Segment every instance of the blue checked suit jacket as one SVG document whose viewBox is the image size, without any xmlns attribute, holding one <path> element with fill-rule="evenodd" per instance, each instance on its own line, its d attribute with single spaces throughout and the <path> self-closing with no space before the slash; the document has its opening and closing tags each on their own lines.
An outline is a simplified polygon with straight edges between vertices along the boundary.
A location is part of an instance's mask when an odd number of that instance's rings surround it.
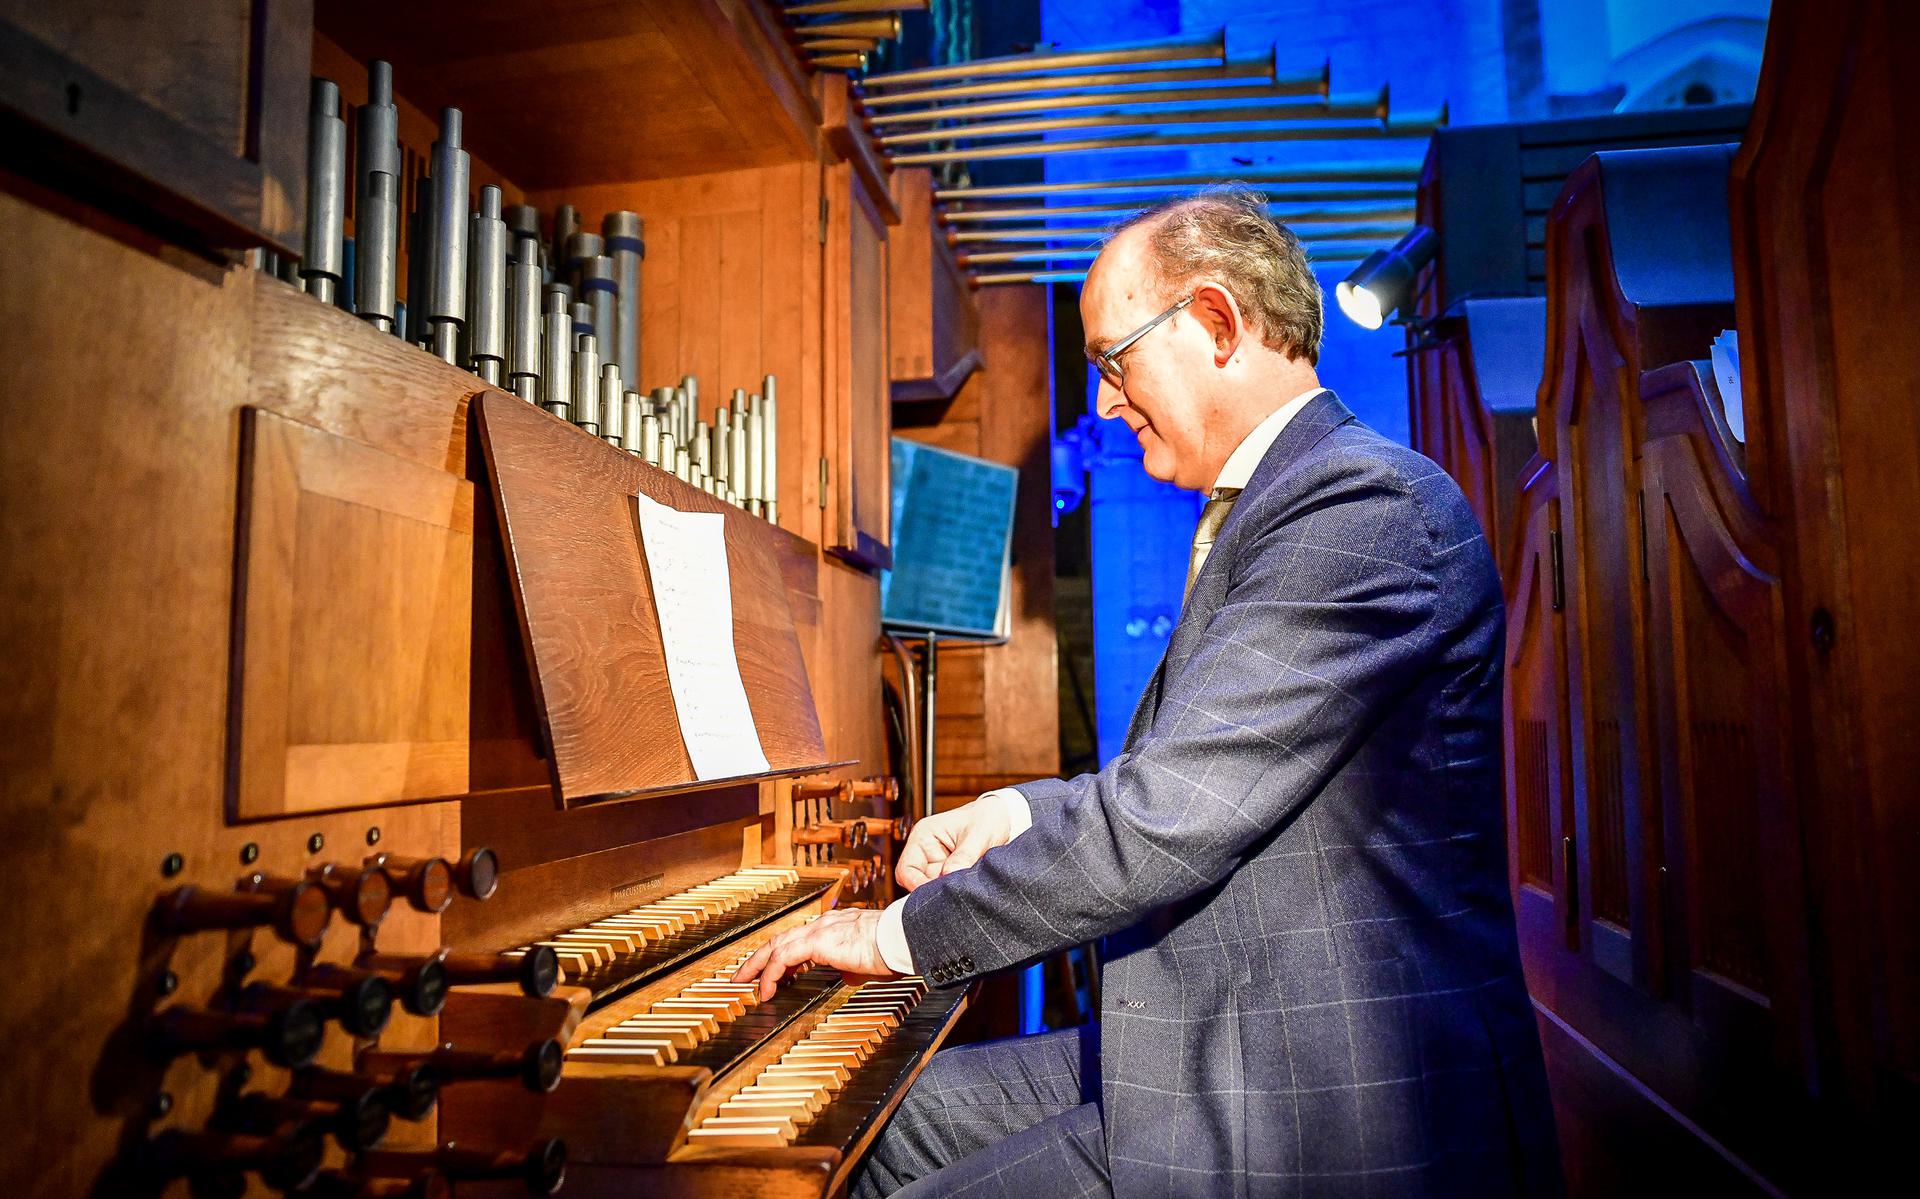
<svg viewBox="0 0 1920 1199">
<path fill-rule="evenodd" d="M 1059 949 L 1106 936 L 1098 1091 L 1116 1196 L 1541 1195 L 1559 1191 L 1557 1155 L 1537 1031 L 1522 977 L 1506 875 L 1500 780 L 1501 591 L 1485 540 L 1458 487 L 1434 463 L 1362 426 L 1330 391 L 1298 412 L 1257 467 L 1218 536 L 1118 756 L 1097 773 L 1021 786 L 1034 814 L 1032 829 L 964 871 L 926 883 L 907 898 L 902 919 L 916 963 L 939 986 L 1029 962 Z"/>
</svg>

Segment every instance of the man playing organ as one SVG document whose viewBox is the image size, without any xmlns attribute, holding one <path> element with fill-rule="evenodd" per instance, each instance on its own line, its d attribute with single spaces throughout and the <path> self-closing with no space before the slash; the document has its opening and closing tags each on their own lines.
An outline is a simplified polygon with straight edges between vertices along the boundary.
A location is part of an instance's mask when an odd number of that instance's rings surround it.
<svg viewBox="0 0 1920 1199">
<path fill-rule="evenodd" d="M 916 973 L 945 988 L 1105 937 L 1102 1019 L 1093 1026 L 939 1052 L 912 1087 L 855 1181 L 855 1195 L 1532 1195 L 1556 1193 L 1560 1183 L 1544 1070 L 1516 944 L 1500 813 L 1501 591 L 1486 543 L 1456 484 L 1429 460 L 1369 430 L 1316 378 L 1322 298 L 1299 243 L 1253 193 L 1222 188 L 1160 205 L 1125 224 L 1098 255 L 1080 301 L 1102 417 L 1123 420 L 1140 441 L 1148 474 L 1209 496 L 1192 545 L 1186 600 L 1164 661 L 1140 701 L 1123 751 L 1098 772 L 998 791 L 917 824 L 897 866 L 907 897 L 883 911 L 839 911 L 773 939 L 737 970 L 765 995 L 807 961 L 867 974 Z"/>
</svg>

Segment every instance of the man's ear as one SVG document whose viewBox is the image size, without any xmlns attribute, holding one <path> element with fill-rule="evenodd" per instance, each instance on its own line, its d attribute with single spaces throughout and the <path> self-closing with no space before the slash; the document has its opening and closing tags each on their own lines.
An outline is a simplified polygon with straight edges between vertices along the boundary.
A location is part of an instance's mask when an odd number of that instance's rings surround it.
<svg viewBox="0 0 1920 1199">
<path fill-rule="evenodd" d="M 1225 367 L 1240 347 L 1247 331 L 1244 320 L 1232 295 L 1217 283 L 1206 282 L 1197 285 L 1189 312 L 1207 331 L 1213 343 L 1213 357 L 1216 367 Z"/>
</svg>

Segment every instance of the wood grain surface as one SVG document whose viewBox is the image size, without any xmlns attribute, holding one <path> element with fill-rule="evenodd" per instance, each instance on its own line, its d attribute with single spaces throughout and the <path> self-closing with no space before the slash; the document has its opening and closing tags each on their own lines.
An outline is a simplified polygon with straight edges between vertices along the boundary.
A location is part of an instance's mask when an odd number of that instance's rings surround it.
<svg viewBox="0 0 1920 1199">
<path fill-rule="evenodd" d="M 733 602 L 734 649 L 761 745 L 774 774 L 820 769 L 829 761 L 790 612 L 771 528 L 513 396 L 489 392 L 477 402 L 490 480 L 511 561 L 513 581 L 558 797 L 565 804 L 686 789 L 698 785 L 680 733 L 633 497 L 642 494 L 680 510 L 723 514 Z"/>
</svg>

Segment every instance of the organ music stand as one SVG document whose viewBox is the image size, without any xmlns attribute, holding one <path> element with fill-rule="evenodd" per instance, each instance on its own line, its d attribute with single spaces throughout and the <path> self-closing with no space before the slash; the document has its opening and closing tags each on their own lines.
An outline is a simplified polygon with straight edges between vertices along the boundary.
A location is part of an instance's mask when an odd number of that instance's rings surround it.
<svg viewBox="0 0 1920 1199">
<path fill-rule="evenodd" d="M 923 641 L 920 675 L 920 806 L 922 818 L 934 814 L 935 724 L 938 649 L 942 641 L 1005 642 L 1011 627 L 1011 535 L 1018 469 L 895 437 L 891 452 L 893 556 L 891 569 L 882 575 L 882 624 L 898 637 Z"/>
</svg>

